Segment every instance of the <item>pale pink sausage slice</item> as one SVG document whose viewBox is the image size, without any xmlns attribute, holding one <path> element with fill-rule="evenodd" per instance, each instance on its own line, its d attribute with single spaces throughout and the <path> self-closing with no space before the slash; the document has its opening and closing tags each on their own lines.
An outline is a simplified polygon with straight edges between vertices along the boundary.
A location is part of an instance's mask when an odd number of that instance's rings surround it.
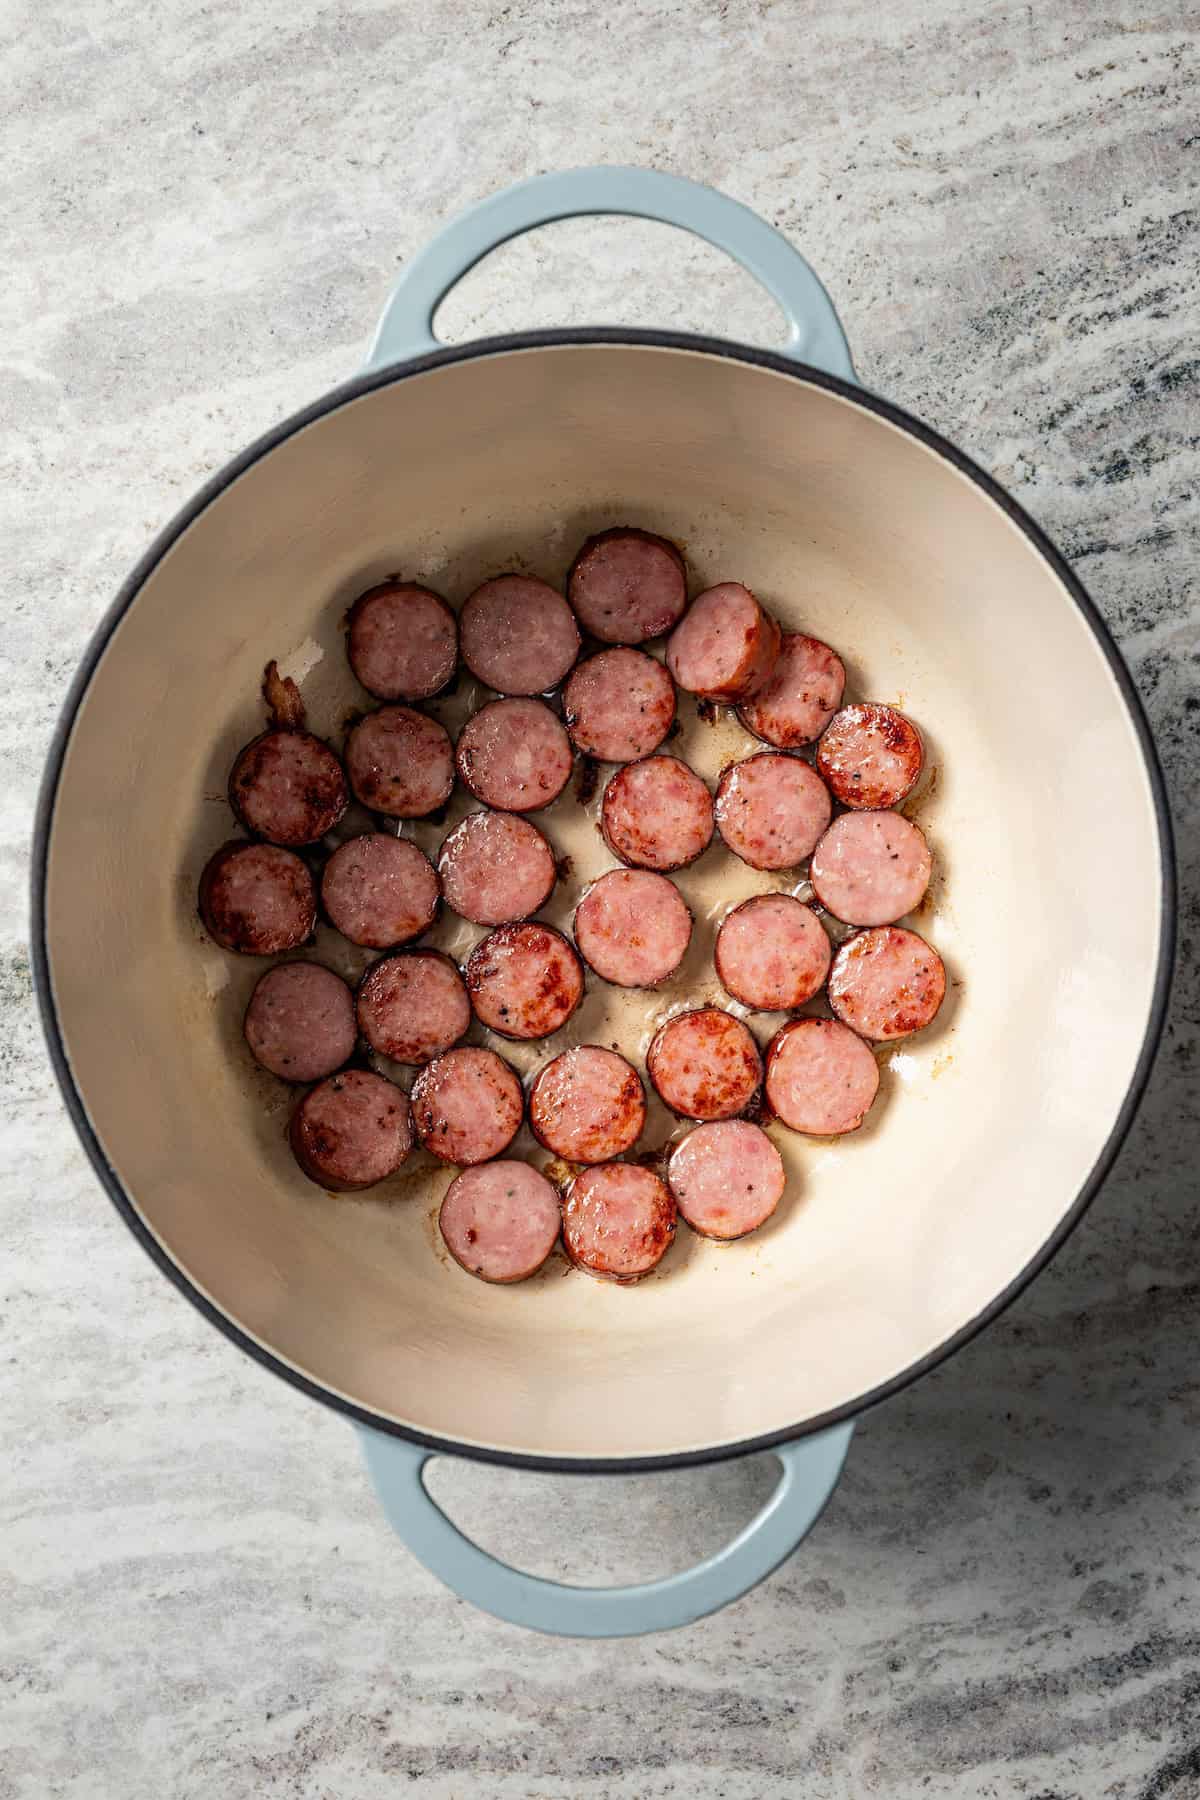
<svg viewBox="0 0 1200 1800">
<path fill-rule="evenodd" d="M 819 991 L 826 978 L 833 953 L 828 935 L 811 908 L 785 894 L 762 894 L 745 901 L 726 916 L 717 933 L 714 956 L 717 975 L 728 992 L 745 1005 L 764 1010 L 788 1010 L 801 1006 Z"/>
<path fill-rule="evenodd" d="M 537 1074 L 529 1093 L 529 1124 L 538 1141 L 568 1162 L 595 1164 L 613 1160 L 632 1147 L 643 1130 L 646 1114 L 645 1092 L 636 1070 L 618 1053 L 597 1045 L 584 1045 L 558 1055 Z"/>
<path fill-rule="evenodd" d="M 325 912 L 333 926 L 350 941 L 361 946 L 384 949 L 407 942 L 428 928 L 436 917 L 441 891 L 439 879 L 430 861 L 416 845 L 387 833 L 367 833 L 343 842 L 328 860 L 322 876 L 321 897 Z"/>
<path fill-rule="evenodd" d="M 845 682 L 845 669 L 839 657 L 826 643 L 800 633 L 783 633 L 780 652 L 773 671 L 754 697 L 739 708 L 740 721 L 759 738 L 780 748 L 794 749 L 817 739 L 841 703 Z"/>
<path fill-rule="evenodd" d="M 784 1191 L 786 1178 L 780 1151 L 759 1127 L 744 1120 L 725 1120 L 699 1125 L 672 1151 L 666 1175 L 681 1215 L 699 1234 L 722 1241 L 732 1241 L 754 1231 L 773 1214 Z"/>
<path fill-rule="evenodd" d="M 676 1204 L 666 1184 L 648 1168 L 612 1161 L 583 1171 L 570 1185 L 562 1207 L 563 1244 L 573 1263 L 589 1274 L 625 1284 L 641 1279 L 659 1263 L 676 1236 Z"/>
<path fill-rule="evenodd" d="M 686 570 L 682 557 L 673 543 L 633 527 L 611 528 L 587 540 L 572 566 L 568 581 L 568 600 L 585 630 L 604 644 L 637 644 L 672 630 L 687 606 Z"/>
<path fill-rule="evenodd" d="M 708 1007 L 682 1013 L 667 1021 L 657 1032 L 647 1053 L 647 1071 L 664 1104 L 681 1116 L 704 1120 L 728 1118 L 745 1110 L 760 1086 L 763 1069 L 756 1043 L 745 1025 L 723 1009 Z"/>
<path fill-rule="evenodd" d="M 487 806 L 520 814 L 549 805 L 560 793 L 570 777 L 573 761 L 571 745 L 562 723 L 542 701 L 525 697 L 499 699 L 486 705 L 469 720 L 459 736 L 456 752 L 457 769 L 465 786 Z"/>
<path fill-rule="evenodd" d="M 829 1000 L 833 1011 L 853 1029 L 876 1042 L 905 1037 L 929 1025 L 944 1002 L 947 975 L 939 954 L 917 933 L 891 926 L 862 932 L 848 939 L 836 954 L 829 978 Z"/>
<path fill-rule="evenodd" d="M 517 1134 L 523 1115 L 523 1096 L 516 1075 L 502 1059 L 490 1050 L 468 1046 L 452 1049 L 430 1062 L 417 1077 L 412 1090 L 413 1117 L 417 1134 L 424 1147 L 443 1161 L 465 1166 L 487 1162 L 501 1155 Z"/>
<path fill-rule="evenodd" d="M 504 1285 L 531 1277 L 545 1262 L 558 1238 L 561 1220 L 558 1195 L 547 1179 L 525 1162 L 500 1160 L 465 1169 L 448 1187 L 439 1212 L 439 1228 L 447 1249 L 465 1271 L 483 1280 Z"/>
<path fill-rule="evenodd" d="M 454 779 L 453 749 L 447 731 L 435 720 L 405 705 L 388 705 L 366 715 L 352 729 L 346 741 L 346 765 L 354 794 L 366 808 L 392 817 L 409 818 L 425 817 L 439 809 L 451 795 Z"/>
<path fill-rule="evenodd" d="M 865 703 L 841 709 L 826 728 L 817 749 L 817 768 L 835 795 L 844 805 L 858 809 L 881 809 L 895 806 L 909 794 L 920 776 L 924 757 L 923 742 L 915 725 L 899 711 L 882 704 Z"/>
<path fill-rule="evenodd" d="M 208 932 L 221 947 L 244 954 L 264 956 L 298 947 L 312 935 L 316 921 L 316 894 L 311 874 L 303 861 L 291 851 L 271 844 L 230 841 L 213 854 L 201 875 L 198 895 L 199 913 Z"/>
<path fill-rule="evenodd" d="M 754 696 L 768 681 L 780 652 L 781 634 L 777 622 L 761 606 L 751 591 L 738 582 L 725 582 L 700 594 L 668 640 L 666 658 L 668 669 L 680 687 L 714 701 L 739 703 Z"/>
<path fill-rule="evenodd" d="M 303 1173 L 320 1186 L 333 1191 L 352 1191 L 367 1188 L 393 1174 L 407 1159 L 414 1139 L 409 1101 L 401 1089 L 375 1073 L 352 1069 L 329 1077 L 309 1092 L 293 1112 L 289 1128 L 290 1146 Z"/>
<path fill-rule="evenodd" d="M 676 716 L 675 688 L 668 670 L 656 658 L 634 649 L 616 648 L 595 655 L 574 669 L 564 689 L 564 715 L 571 739 L 580 751 L 601 761 L 628 762 L 647 756 L 666 739 Z"/>
<path fill-rule="evenodd" d="M 529 917 L 544 904 L 556 882 L 555 855 L 543 834 L 527 820 L 509 814 L 484 811 L 469 814 L 443 841 L 438 866 L 446 904 L 461 916 L 477 924 L 494 925 Z"/>
<path fill-rule="evenodd" d="M 713 802 L 705 783 L 683 762 L 671 756 L 658 756 L 625 765 L 608 781 L 602 800 L 602 831 L 609 846 L 624 863 L 661 871 L 675 870 L 694 861 L 707 847 L 713 835 Z"/>
<path fill-rule="evenodd" d="M 617 869 L 600 876 L 579 902 L 573 922 L 576 945 L 591 968 L 605 980 L 622 987 L 650 988 L 667 979 L 682 962 L 692 935 L 692 916 L 676 887 L 664 876 L 644 870 Z"/>
<path fill-rule="evenodd" d="M 900 814 L 890 811 L 842 813 L 824 834 L 812 855 L 809 876 L 818 902 L 845 924 L 871 926 L 892 923 L 917 907 L 927 889 L 932 869 L 931 853 L 920 830 Z"/>
<path fill-rule="evenodd" d="M 773 1113 L 792 1130 L 818 1136 L 838 1135 L 858 1129 L 875 1098 L 880 1074 L 873 1054 L 859 1036 L 838 1021 L 806 1016 L 786 1024 L 768 1046 L 766 1064 L 766 1096 Z"/>
<path fill-rule="evenodd" d="M 279 965 L 267 971 L 257 983 L 244 1016 L 243 1029 L 249 1049 L 260 1065 L 283 1080 L 303 1083 L 322 1079 L 341 1067 L 352 1056 L 357 1040 L 353 998 L 346 983 L 331 970 L 313 962 L 300 961 Z"/>
<path fill-rule="evenodd" d="M 439 951 L 424 949 L 400 952 L 380 959 L 365 972 L 359 986 L 356 1004 L 358 1027 L 373 1049 L 386 1057 L 406 1064 L 423 1065 L 447 1050 L 466 1034 L 472 1015 L 464 981 L 452 960 Z"/>
<path fill-rule="evenodd" d="M 464 605 L 460 620 L 461 655 L 471 671 L 481 682 L 503 694 L 530 695 L 546 692 L 562 681 L 576 659 L 581 641 L 575 619 L 564 598 L 545 582 L 512 573 L 491 578 L 475 590 Z"/>
<path fill-rule="evenodd" d="M 770 752 L 755 755 L 726 769 L 719 780 L 715 806 L 716 825 L 724 842 L 744 863 L 764 871 L 791 868 L 807 859 L 831 820 L 832 804 L 824 783 L 810 766 L 794 756 Z"/>
<path fill-rule="evenodd" d="M 506 1037 L 523 1040 L 546 1037 L 561 1028 L 578 1006 L 583 994 L 583 971 L 576 952 L 565 937 L 554 929 L 539 923 L 513 923 L 495 929 L 476 946 L 465 967 L 466 983 L 473 1011 L 484 1025 Z"/>
<path fill-rule="evenodd" d="M 387 701 L 425 699 L 437 693 L 449 682 L 457 667 L 458 633 L 456 617 L 442 596 L 418 583 L 392 579 L 368 589 L 354 603 L 348 617 L 348 658 L 358 681 L 376 698 Z"/>
</svg>

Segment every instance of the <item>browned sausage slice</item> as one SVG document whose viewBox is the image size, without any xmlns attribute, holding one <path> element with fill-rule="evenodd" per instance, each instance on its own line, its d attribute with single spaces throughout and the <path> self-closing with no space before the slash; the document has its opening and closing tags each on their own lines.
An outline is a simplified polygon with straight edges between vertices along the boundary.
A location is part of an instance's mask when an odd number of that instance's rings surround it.
<svg viewBox="0 0 1200 1800">
<path fill-rule="evenodd" d="M 889 811 L 844 813 L 828 828 L 812 854 L 809 875 L 818 902 L 844 923 L 865 927 L 891 923 L 913 910 L 925 895 L 932 869 L 932 857 L 921 831 L 901 814 Z"/>
<path fill-rule="evenodd" d="M 388 705 L 366 715 L 352 729 L 346 742 L 346 762 L 353 793 L 366 808 L 386 815 L 403 818 L 424 817 L 438 810 L 450 796 L 454 780 L 453 749 L 448 735 L 439 722 L 405 705 Z"/>
<path fill-rule="evenodd" d="M 558 1195 L 547 1179 L 525 1162 L 502 1160 L 468 1168 L 449 1185 L 440 1209 L 438 1227 L 449 1252 L 466 1272 L 491 1283 L 510 1284 L 530 1277 L 544 1264 L 558 1237 L 561 1219 Z"/>
<path fill-rule="evenodd" d="M 353 998 L 346 983 L 331 970 L 316 963 L 301 961 L 281 965 L 268 970 L 257 983 L 244 1016 L 244 1035 L 253 1056 L 267 1070 L 285 1080 L 303 1083 L 322 1079 L 341 1067 L 353 1053 L 357 1040 Z"/>
<path fill-rule="evenodd" d="M 573 759 L 570 742 L 561 722 L 541 700 L 519 697 L 492 701 L 472 717 L 459 736 L 456 753 L 457 770 L 466 787 L 487 806 L 520 814 L 549 805 L 560 793 L 570 777 Z"/>
<path fill-rule="evenodd" d="M 362 685 L 377 698 L 386 701 L 426 699 L 437 693 L 451 680 L 457 666 L 458 630 L 454 613 L 442 597 L 419 583 L 390 579 L 362 593 L 349 612 L 348 655 L 353 672 Z"/>
<path fill-rule="evenodd" d="M 662 1100 L 674 1113 L 704 1121 L 725 1118 L 741 1113 L 751 1102 L 762 1081 L 762 1065 L 756 1043 L 746 1026 L 723 1009 L 707 1007 L 682 1013 L 667 1021 L 654 1036 L 647 1057 L 647 1071 Z"/>
<path fill-rule="evenodd" d="M 787 1176 L 778 1149 L 758 1126 L 743 1120 L 725 1120 L 700 1125 L 679 1144 L 670 1157 L 666 1175 L 682 1217 L 700 1234 L 721 1241 L 732 1241 L 754 1231 L 773 1214 L 784 1191 Z"/>
<path fill-rule="evenodd" d="M 400 1088 L 373 1072 L 352 1069 L 329 1077 L 311 1090 L 293 1111 L 289 1133 L 292 1150 L 303 1173 L 316 1184 L 333 1191 L 353 1191 L 370 1187 L 394 1173 L 408 1157 L 413 1143 L 412 1119 L 408 1099 Z"/>
<path fill-rule="evenodd" d="M 222 948 L 246 954 L 264 956 L 298 947 L 312 935 L 316 921 L 316 893 L 308 868 L 295 853 L 270 844 L 233 841 L 222 846 L 207 863 L 199 882 L 199 911 L 207 931 Z"/>
<path fill-rule="evenodd" d="M 665 1183 L 651 1171 L 640 1166 L 614 1162 L 587 1169 L 573 1180 L 563 1203 L 563 1242 L 571 1261 L 590 1275 L 626 1284 L 641 1279 L 658 1264 L 674 1239 L 676 1226 L 676 1203 Z"/>
<path fill-rule="evenodd" d="M 635 1069 L 618 1053 L 597 1045 L 586 1045 L 561 1053 L 538 1073 L 529 1093 L 530 1128 L 541 1143 L 568 1162 L 596 1164 L 614 1159 L 630 1148 L 641 1134 L 647 1113 L 643 1086 Z"/>
<path fill-rule="evenodd" d="M 447 905 L 462 917 L 481 925 L 495 925 L 529 917 L 543 905 L 556 883 L 555 855 L 543 834 L 527 820 L 509 814 L 483 811 L 470 814 L 444 839 L 437 864 Z"/>
<path fill-rule="evenodd" d="M 482 1023 L 505 1037 L 524 1040 L 546 1037 L 561 1028 L 578 1006 L 583 993 L 583 974 L 579 959 L 568 940 L 553 928 L 537 923 L 515 923 L 501 926 L 478 943 L 466 965 L 466 983 L 473 1010 Z"/>
<path fill-rule="evenodd" d="M 574 670 L 564 690 L 564 714 L 571 739 L 580 751 L 601 761 L 626 762 L 647 756 L 665 740 L 674 722 L 676 708 L 674 684 L 667 669 L 656 658 L 634 649 L 616 648 L 594 655 Z"/>
<path fill-rule="evenodd" d="M 678 686 L 708 699 L 736 704 L 753 697 L 767 682 L 779 657 L 781 634 L 777 622 L 761 606 L 751 591 L 738 582 L 725 582 L 700 594 L 668 640 L 666 663 Z"/>
<path fill-rule="evenodd" d="M 846 673 L 840 658 L 826 643 L 800 633 L 784 633 L 774 670 L 755 696 L 738 709 L 743 724 L 758 737 L 780 748 L 794 749 L 813 741 L 820 735 L 842 701 Z"/>
<path fill-rule="evenodd" d="M 717 933 L 714 956 L 717 974 L 726 990 L 745 1005 L 764 1010 L 788 1010 L 801 1006 L 820 990 L 828 973 L 832 952 L 829 936 L 810 907 L 785 894 L 762 894 L 745 901 L 726 916 Z"/>
<path fill-rule="evenodd" d="M 429 1063 L 416 1078 L 411 1095 L 416 1133 L 425 1148 L 444 1161 L 464 1166 L 487 1162 L 501 1155 L 516 1135 L 524 1115 L 521 1087 L 511 1068 L 492 1051 L 468 1046 L 453 1049 Z"/>
<path fill-rule="evenodd" d="M 840 1135 L 858 1129 L 876 1096 L 880 1076 L 874 1056 L 859 1036 L 838 1021 L 806 1016 L 786 1024 L 768 1046 L 766 1065 L 766 1094 L 769 1105 L 783 1123 L 795 1131 L 820 1136 Z"/>
<path fill-rule="evenodd" d="M 650 988 L 667 979 L 678 968 L 688 948 L 692 931 L 692 915 L 677 889 L 665 876 L 642 870 L 618 869 L 601 876 L 580 900 L 573 920 L 576 945 L 591 968 L 604 979 L 621 987 Z"/>
<path fill-rule="evenodd" d="M 847 707 L 838 712 L 823 733 L 817 751 L 817 767 L 836 797 L 845 805 L 857 809 L 884 809 L 898 804 L 911 792 L 921 773 L 924 756 L 923 743 L 916 726 L 899 711 L 881 704 L 866 703 Z"/>
<path fill-rule="evenodd" d="M 428 928 L 436 916 L 441 891 L 437 873 L 423 852 L 414 844 L 385 833 L 369 833 L 347 840 L 329 858 L 322 875 L 321 896 L 324 909 L 334 927 L 353 943 L 372 948 L 388 948 L 409 941 Z"/>
<path fill-rule="evenodd" d="M 573 562 L 568 581 L 568 600 L 586 631 L 605 644 L 637 644 L 672 630 L 687 606 L 686 571 L 682 556 L 673 544 L 662 538 L 632 527 L 610 529 L 588 539 Z"/>
<path fill-rule="evenodd" d="M 357 998 L 357 1024 L 372 1048 L 382 1055 L 407 1064 L 422 1065 L 443 1053 L 465 1035 L 472 1017 L 465 985 L 455 964 L 441 952 L 425 949 L 402 952 L 379 960 L 368 969 L 360 982 Z"/>
<path fill-rule="evenodd" d="M 719 780 L 715 806 L 716 826 L 727 846 L 746 864 L 765 871 L 791 868 L 807 859 L 830 821 L 832 805 L 828 791 L 816 771 L 794 756 L 769 752 L 756 755 L 726 769 Z"/>
<path fill-rule="evenodd" d="M 946 987 L 946 972 L 940 956 L 921 936 L 908 930 L 892 926 L 860 932 L 844 943 L 835 957 L 829 980 L 829 1004 L 845 1023 L 866 1037 L 878 1042 L 905 1037 L 929 1025 L 942 1005 Z"/>
<path fill-rule="evenodd" d="M 713 835 L 713 800 L 703 781 L 683 762 L 671 756 L 657 756 L 626 765 L 610 778 L 602 800 L 602 830 L 611 850 L 625 863 L 666 872 L 693 862 L 707 847 Z"/>
<path fill-rule="evenodd" d="M 465 602 L 460 621 L 462 656 L 469 669 L 481 682 L 503 694 L 532 695 L 548 691 L 562 681 L 577 657 L 580 641 L 576 620 L 563 597 L 543 580 L 508 573 L 485 581 Z"/>
<path fill-rule="evenodd" d="M 305 710 L 295 681 L 281 677 L 273 660 L 264 673 L 263 692 L 271 713 L 271 727 L 242 750 L 232 767 L 228 787 L 230 803 L 241 823 L 254 835 L 285 846 L 300 846 L 318 841 L 338 823 L 349 806 L 349 795 L 341 763 L 330 747 L 304 728 Z"/>
</svg>

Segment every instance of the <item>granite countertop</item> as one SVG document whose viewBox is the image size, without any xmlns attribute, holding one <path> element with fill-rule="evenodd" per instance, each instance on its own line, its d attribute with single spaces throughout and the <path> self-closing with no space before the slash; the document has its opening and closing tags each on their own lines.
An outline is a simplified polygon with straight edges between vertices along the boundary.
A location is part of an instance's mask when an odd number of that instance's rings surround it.
<svg viewBox="0 0 1200 1800">
<path fill-rule="evenodd" d="M 1181 1800 L 1200 1793 L 1200 1454 L 1197 1028 L 1197 275 L 1200 112 L 1194 13 L 1183 2 L 1025 5 L 791 0 L 545 0 L 257 5 L 179 0 L 149 16 L 125 0 L 10 9 L 3 24 L 4 311 L 0 420 L 4 462 L 2 956 L 4 1468 L 0 1483 L 0 1798 L 144 1800 L 521 1797 L 1029 1796 L 1031 1800 Z M 1151 1093 L 1105 1191 L 1051 1268 L 985 1336 L 864 1423 L 832 1507 L 800 1555 L 726 1614 L 676 1634 L 617 1645 L 546 1641 L 482 1617 L 449 1595 L 389 1536 L 345 1424 L 242 1357 L 164 1282 L 100 1194 L 48 1076 L 31 994 L 24 919 L 30 813 L 54 714 L 87 638 L 129 566 L 186 495 L 248 440 L 357 366 L 391 274 L 453 210 L 518 176 L 588 161 L 647 161 L 724 187 L 788 230 L 828 281 L 867 383 L 927 417 L 1007 482 L 1064 547 L 1121 640 L 1156 727 L 1176 808 L 1183 868 L 1182 970 Z M 648 1577 L 714 1546 L 748 1516 L 772 1478 L 768 1463 L 632 1480 L 582 1481 L 440 1464 L 436 1487 L 489 1544 L 546 1573 Z M 576 223 L 513 246 L 473 273 L 446 311 L 448 335 L 602 319 L 690 327 L 770 342 L 771 306 L 716 254 L 649 225 Z M 1113 844 L 1112 905 L 1121 903 L 1121 845 Z"/>
</svg>

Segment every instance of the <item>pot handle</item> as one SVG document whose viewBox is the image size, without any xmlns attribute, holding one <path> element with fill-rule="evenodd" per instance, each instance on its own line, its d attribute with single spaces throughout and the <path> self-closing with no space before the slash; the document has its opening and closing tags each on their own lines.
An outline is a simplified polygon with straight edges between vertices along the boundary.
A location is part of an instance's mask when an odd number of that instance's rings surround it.
<svg viewBox="0 0 1200 1800">
<path fill-rule="evenodd" d="M 464 1535 L 428 1494 L 422 1473 L 432 1454 L 427 1448 L 360 1426 L 367 1464 L 390 1523 L 413 1554 L 448 1587 L 475 1606 L 513 1624 L 553 1634 L 586 1638 L 624 1637 L 681 1627 L 720 1609 L 746 1593 L 771 1572 L 795 1549 L 819 1518 L 839 1478 L 853 1430 L 852 1420 L 772 1451 L 782 1466 L 781 1478 L 763 1509 L 732 1542 L 695 1567 L 656 1581 L 615 1588 L 590 1588 L 563 1584 L 524 1573 L 497 1560 Z"/>
<path fill-rule="evenodd" d="M 640 217 L 686 229 L 730 255 L 760 282 L 782 310 L 790 330 L 785 352 L 819 369 L 851 381 L 856 380 L 846 340 L 830 298 L 806 259 L 774 228 L 744 205 L 702 184 L 654 170 L 635 167 L 598 166 L 541 175 L 497 192 L 455 218 L 409 262 L 395 285 L 382 314 L 366 365 L 376 369 L 441 347 L 432 329 L 436 309 L 453 287 L 481 259 L 507 241 L 537 227 L 571 217 L 602 214 Z"/>
</svg>

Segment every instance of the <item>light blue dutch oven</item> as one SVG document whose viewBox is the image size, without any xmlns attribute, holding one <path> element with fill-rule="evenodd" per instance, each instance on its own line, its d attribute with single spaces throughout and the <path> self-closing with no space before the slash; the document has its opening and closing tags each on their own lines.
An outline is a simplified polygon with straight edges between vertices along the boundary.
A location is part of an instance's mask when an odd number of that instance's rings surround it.
<svg viewBox="0 0 1200 1800">
<path fill-rule="evenodd" d="M 1044 1264 L 1094 1196 L 1130 1123 L 1162 1024 L 1173 931 L 1170 832 L 1155 755 L 1130 679 L 1096 611 L 1063 560 L 1010 497 L 938 434 L 859 387 L 831 300 L 797 250 L 743 206 L 693 183 L 641 169 L 598 168 L 542 177 L 501 193 L 452 222 L 405 270 L 386 305 L 364 373 L 254 444 L 186 507 L 136 569 L 95 638 L 67 703 L 45 778 L 35 857 L 36 974 L 51 1052 L 79 1136 L 120 1213 L 161 1267 L 206 1316 L 259 1361 L 356 1422 L 388 1517 L 407 1546 L 454 1591 L 502 1618 L 547 1632 L 609 1637 L 677 1627 L 727 1604 L 772 1571 L 808 1534 L 836 1484 L 858 1415 L 935 1365 L 1001 1310 Z M 902 702 L 926 729 L 934 771 L 917 807 L 941 870 L 920 926 L 944 952 L 955 985 L 938 1027 L 882 1058 L 882 1095 L 866 1128 L 840 1145 L 777 1136 L 789 1164 L 789 1197 L 763 1233 L 723 1249 L 682 1234 L 656 1277 L 629 1290 L 592 1282 L 557 1263 L 518 1289 L 487 1289 L 438 1257 L 432 1221 L 448 1173 L 425 1168 L 362 1200 L 331 1200 L 299 1179 L 282 1141 L 287 1098 L 248 1064 L 239 1016 L 262 965 L 206 946 L 193 912 L 196 873 L 230 826 L 220 796 L 231 755 L 257 728 L 255 691 L 264 660 L 279 655 L 299 674 L 315 728 L 330 734 L 360 697 L 344 664 L 339 624 L 349 598 L 393 567 L 433 582 L 458 604 L 478 579 L 514 561 L 558 581 L 588 531 L 627 521 L 682 539 L 696 583 L 732 576 L 752 585 L 785 623 L 828 639 L 846 656 L 851 692 Z M 607 1591 L 561 1585 L 512 1570 L 467 1539 L 428 1496 L 422 1471 L 437 1452 L 595 1477 L 764 1451 L 776 1454 L 782 1475 L 764 1510 L 719 1554 L 671 1578 Z M 727 252 L 763 283 L 788 323 L 780 354 L 679 333 L 582 328 L 439 346 L 433 316 L 452 286 L 494 247 L 548 222 L 586 214 L 625 214 L 680 226 Z M 600 1035 L 639 1055 L 657 1008 L 712 993 L 711 930 L 722 909 L 765 880 L 713 852 L 679 878 L 699 926 L 685 993 L 617 998 L 597 988 L 561 1038 L 528 1049 L 523 1073 L 571 1042 Z M 546 825 L 575 866 L 546 915 L 565 925 L 580 885 L 606 863 L 591 821 L 563 801 Z M 752 745 L 731 719 L 714 728 L 687 714 L 680 749 L 708 776 Z M 353 973 L 333 935 L 323 931 L 316 953 Z M 460 955 L 468 942 L 446 921 L 437 940 Z M 1120 909 L 1106 904 L 1119 845 Z"/>
</svg>

